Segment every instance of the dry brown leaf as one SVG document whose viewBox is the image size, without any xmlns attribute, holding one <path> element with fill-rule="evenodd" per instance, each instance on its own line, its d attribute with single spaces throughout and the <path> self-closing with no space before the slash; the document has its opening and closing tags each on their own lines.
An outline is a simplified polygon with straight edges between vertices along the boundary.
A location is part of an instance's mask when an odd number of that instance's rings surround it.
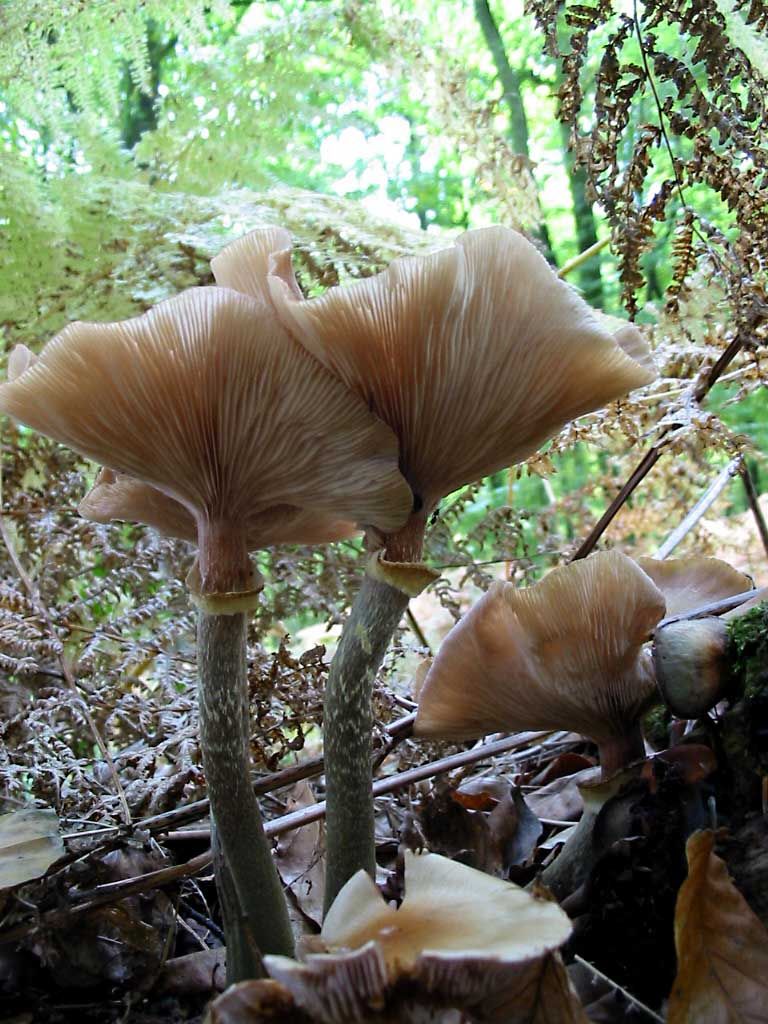
<svg viewBox="0 0 768 1024">
<path fill-rule="evenodd" d="M 596 780 L 600 775 L 599 766 L 581 770 L 571 775 L 560 777 L 532 792 L 526 794 L 526 801 L 531 810 L 540 818 L 563 821 L 577 821 L 581 815 L 584 805 L 579 786 Z"/>
<path fill-rule="evenodd" d="M 715 837 L 711 830 L 693 833 L 687 844 L 689 874 L 678 895 L 675 919 L 675 935 L 678 958 L 678 971 L 669 1001 L 668 1024 L 765 1024 L 768 1018 L 768 932 L 731 881 L 725 863 L 713 852 Z"/>
<path fill-rule="evenodd" d="M 486 1000 L 476 1018 L 489 1024 L 571 1024 L 590 1024 L 558 953 L 551 953 L 522 966 L 515 987 L 506 986 L 498 998 Z"/>
<path fill-rule="evenodd" d="M 226 948 L 222 948 L 199 950 L 193 953 L 171 959 L 164 964 L 153 987 L 156 993 L 188 995 L 195 993 L 223 992 L 225 981 L 225 968 Z"/>
<path fill-rule="evenodd" d="M 301 912 L 319 927 L 322 921 L 325 863 L 322 824 L 318 821 L 284 834 L 278 842 L 276 850 L 276 864 L 284 883 L 291 891 Z M 301 781 L 292 788 L 286 807 L 288 812 L 311 806 L 316 802 L 311 788 L 306 781 Z"/>
</svg>

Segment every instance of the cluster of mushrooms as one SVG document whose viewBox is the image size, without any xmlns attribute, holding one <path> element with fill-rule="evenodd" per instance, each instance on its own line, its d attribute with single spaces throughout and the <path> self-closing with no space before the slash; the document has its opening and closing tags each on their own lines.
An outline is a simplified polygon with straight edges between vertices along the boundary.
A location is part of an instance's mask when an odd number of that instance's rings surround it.
<svg viewBox="0 0 768 1024">
<path fill-rule="evenodd" d="M 228 948 L 257 951 L 227 964 L 230 980 L 243 980 L 260 970 L 262 954 L 273 978 L 288 979 L 297 1004 L 318 1020 L 344 1020 L 344 1005 L 383 1006 L 400 991 L 445 992 L 480 1019 L 493 1019 L 487 1001 L 505 991 L 507 969 L 551 954 L 569 934 L 568 921 L 556 905 L 431 854 L 408 859 L 405 902 L 398 911 L 383 904 L 371 879 L 375 874 L 371 757 L 373 678 L 408 602 L 437 576 L 421 559 L 425 526 L 441 499 L 463 485 L 525 459 L 567 422 L 651 381 L 656 374 L 644 339 L 633 325 L 600 318 L 551 269 L 532 244 L 514 230 L 494 227 L 470 232 L 424 257 L 397 260 L 383 273 L 305 300 L 293 274 L 289 235 L 280 228 L 257 229 L 227 247 L 211 263 L 217 286 L 188 289 L 137 318 L 114 324 L 71 323 L 36 356 L 19 346 L 9 360 L 7 383 L 0 385 L 0 409 L 103 466 L 79 511 L 89 519 L 137 521 L 197 544 L 197 560 L 186 581 L 198 612 L 198 660 L 201 748 L 220 857 L 218 883 L 234 893 L 235 905 L 225 922 Z M 595 740 L 606 775 L 644 753 L 638 722 L 656 683 L 647 641 L 666 613 L 749 588 L 748 579 L 703 559 L 695 569 L 607 552 L 554 571 L 526 591 L 498 582 L 447 637 L 421 688 L 416 735 L 470 740 L 490 731 L 567 726 Z M 250 553 L 281 543 L 324 543 L 366 531 L 362 582 L 330 668 L 323 721 L 327 801 L 327 872 L 322 952 L 298 966 L 283 892 L 250 782 L 245 623 L 263 584 Z M 476 888 L 497 910 L 481 913 L 489 944 L 462 945 L 442 917 Z"/>
</svg>

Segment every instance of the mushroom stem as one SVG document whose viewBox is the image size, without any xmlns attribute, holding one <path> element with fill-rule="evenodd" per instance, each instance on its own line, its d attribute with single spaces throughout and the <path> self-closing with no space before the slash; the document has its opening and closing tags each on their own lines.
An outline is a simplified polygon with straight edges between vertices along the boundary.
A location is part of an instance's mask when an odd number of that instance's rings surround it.
<svg viewBox="0 0 768 1024">
<path fill-rule="evenodd" d="M 605 779 L 628 766 L 633 761 L 642 759 L 646 756 L 641 724 L 639 719 L 634 721 L 625 733 L 613 737 L 609 740 L 598 744 L 599 757 L 601 769 L 601 778 Z"/>
<path fill-rule="evenodd" d="M 233 879 L 222 850 L 218 831 L 215 827 L 211 829 L 211 844 L 215 877 L 226 941 L 226 968 L 228 985 L 235 984 L 238 980 L 264 977 L 266 972 L 260 952 L 242 917 L 239 899 L 235 890 Z"/>
<path fill-rule="evenodd" d="M 205 520 L 197 523 L 201 592 L 214 595 L 245 591 L 250 588 L 252 571 L 247 549 L 246 537 L 243 530 L 235 528 L 227 522 L 218 520 L 211 521 Z"/>
<path fill-rule="evenodd" d="M 254 941 L 261 952 L 293 956 L 294 943 L 281 883 L 275 866 L 250 778 L 246 651 L 246 614 L 212 615 L 200 610 L 198 621 L 198 660 L 201 749 L 212 814 L 240 907 L 242 920 L 227 922 L 227 944 L 236 949 L 247 949 Z"/>
<path fill-rule="evenodd" d="M 331 665 L 325 693 L 323 726 L 326 786 L 326 832 L 327 864 L 325 898 L 326 913 L 344 884 L 361 868 L 375 879 L 374 821 L 371 768 L 373 719 L 371 701 L 375 676 L 394 633 L 408 605 L 409 597 L 402 591 L 366 575 L 354 601 Z M 400 532 L 387 537 L 386 555 L 397 561 L 417 561 L 421 554 L 425 524 L 422 516 L 412 516 Z"/>
</svg>

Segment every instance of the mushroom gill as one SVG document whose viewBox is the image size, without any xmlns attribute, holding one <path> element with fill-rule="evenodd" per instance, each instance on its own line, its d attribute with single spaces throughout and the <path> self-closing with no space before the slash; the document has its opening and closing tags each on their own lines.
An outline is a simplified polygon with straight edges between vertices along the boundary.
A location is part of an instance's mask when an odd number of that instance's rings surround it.
<svg viewBox="0 0 768 1024">
<path fill-rule="evenodd" d="M 253 525 L 276 508 L 290 506 L 311 513 L 396 530 L 408 516 L 413 496 L 397 468 L 397 441 L 390 429 L 373 415 L 360 400 L 287 335 L 269 304 L 229 289 L 208 287 L 189 290 L 136 318 L 115 324 L 73 323 L 50 341 L 36 360 L 24 349 L 12 360 L 10 381 L 0 386 L 0 409 L 108 468 L 118 481 L 126 476 L 153 489 L 150 515 L 167 516 L 169 500 L 181 507 L 181 529 L 191 519 L 196 527 L 199 569 L 198 665 L 201 747 L 213 818 L 240 906 L 228 928 L 232 948 L 290 953 L 293 939 L 282 889 L 251 786 L 245 608 L 253 606 L 256 589 L 249 557 Z M 255 968 L 253 958 L 229 974 L 232 980 Z"/>
<path fill-rule="evenodd" d="M 637 720 L 655 692 L 653 665 L 644 645 L 666 609 L 663 594 L 637 564 L 618 551 L 596 553 L 585 560 L 554 569 L 541 581 L 522 591 L 507 583 L 495 583 L 446 637 L 422 685 L 414 734 L 445 739 L 472 739 L 493 731 L 568 728 L 586 735 L 598 744 L 604 774 L 616 769 L 630 757 L 644 754 Z"/>
<path fill-rule="evenodd" d="M 526 458 L 570 420 L 651 381 L 655 375 L 647 346 L 636 327 L 623 323 L 616 333 L 602 323 L 573 289 L 559 279 L 531 243 L 512 229 L 492 227 L 466 233 L 451 245 L 422 257 L 395 260 L 383 273 L 303 300 L 291 267 L 290 252 L 273 233 L 258 230 L 223 252 L 214 268 L 218 282 L 264 294 L 263 266 L 271 267 L 268 284 L 274 305 L 287 330 L 351 389 L 397 434 L 400 447 L 400 467 L 416 498 L 408 523 L 396 530 L 369 531 L 369 544 L 377 548 L 339 643 L 326 688 L 324 727 L 327 772 L 328 866 L 327 904 L 360 866 L 374 873 L 373 814 L 370 787 L 370 685 L 409 599 L 430 580 L 430 570 L 420 563 L 427 517 L 441 499 L 455 489 Z M 238 260 L 251 261 L 250 280 Z"/>
</svg>

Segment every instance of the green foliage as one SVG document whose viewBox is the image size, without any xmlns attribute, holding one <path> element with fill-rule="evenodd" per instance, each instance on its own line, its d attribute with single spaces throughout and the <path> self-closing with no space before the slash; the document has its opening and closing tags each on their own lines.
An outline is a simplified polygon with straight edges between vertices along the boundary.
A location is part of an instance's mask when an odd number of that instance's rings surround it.
<svg viewBox="0 0 768 1024">
<path fill-rule="evenodd" d="M 308 294 L 378 271 L 394 258 L 438 246 L 445 232 L 497 221 L 533 231 L 543 215 L 558 263 L 579 251 L 579 218 L 591 218 L 598 238 L 612 238 L 598 275 L 605 304 L 619 313 L 621 291 L 653 336 L 660 376 L 646 391 L 571 425 L 522 470 L 497 475 L 448 499 L 430 529 L 426 557 L 445 574 L 419 614 L 446 625 L 466 607 L 468 597 L 502 574 L 523 584 L 569 556 L 615 494 L 661 425 L 670 451 L 611 525 L 610 543 L 648 554 L 683 516 L 731 452 L 765 441 L 762 199 L 763 126 L 751 114 L 764 67 L 759 24 L 741 4 L 717 0 L 708 30 L 687 4 L 643 7 L 643 53 L 627 11 L 611 4 L 531 3 L 542 29 L 512 0 L 491 4 L 527 117 L 530 162 L 517 151 L 509 107 L 471 5 L 457 0 L 380 3 L 292 0 L 275 3 L 102 2 L 90 4 L 12 1 L 0 9 L 0 312 L 5 350 L 22 341 L 35 349 L 72 319 L 112 320 L 135 315 L 169 294 L 211 281 L 208 259 L 229 240 L 260 224 L 281 223 L 293 233 L 298 277 Z M 140 807 L 170 764 L 196 792 L 192 707 L 192 621 L 181 584 L 192 553 L 135 527 L 94 527 L 77 518 L 76 506 L 93 467 L 13 426 L 3 438 L 3 514 L 11 540 L 42 593 L 53 631 L 24 590 L 10 556 L 2 550 L 1 663 L 13 695 L 32 715 L 14 721 L 3 739 L 21 753 L 9 775 L 9 792 L 21 793 L 49 747 L 58 773 L 73 782 L 59 797 L 51 775 L 34 780 L 35 795 L 87 814 L 93 743 L 76 702 L 55 693 L 38 701 L 23 681 L 60 677 L 62 653 L 89 695 L 110 749 L 127 751 L 118 768 Z M 359 574 L 359 541 L 327 550 L 281 551 L 262 557 L 266 599 L 250 640 L 257 757 L 272 764 L 318 719 L 324 660 L 297 656 L 343 618 Z M 565 134 L 555 120 L 557 89 L 575 134 L 575 148 L 600 202 L 577 211 Z M 691 397 L 704 372 L 737 334 L 746 348 L 705 410 Z M 403 636 L 382 680 L 402 686 L 421 639 Z M 705 36 L 734 73 L 719 86 L 699 43 Z M 685 543 L 717 554 L 716 540 L 700 530 Z M 134 748 L 146 733 L 158 741 L 153 756 Z M 564 64 L 543 50 L 545 38 L 564 53 Z M 310 681 L 305 693 L 290 685 L 303 674 Z M 726 494 L 714 512 L 739 503 Z M 697 117 L 710 127 L 692 134 Z"/>
</svg>

